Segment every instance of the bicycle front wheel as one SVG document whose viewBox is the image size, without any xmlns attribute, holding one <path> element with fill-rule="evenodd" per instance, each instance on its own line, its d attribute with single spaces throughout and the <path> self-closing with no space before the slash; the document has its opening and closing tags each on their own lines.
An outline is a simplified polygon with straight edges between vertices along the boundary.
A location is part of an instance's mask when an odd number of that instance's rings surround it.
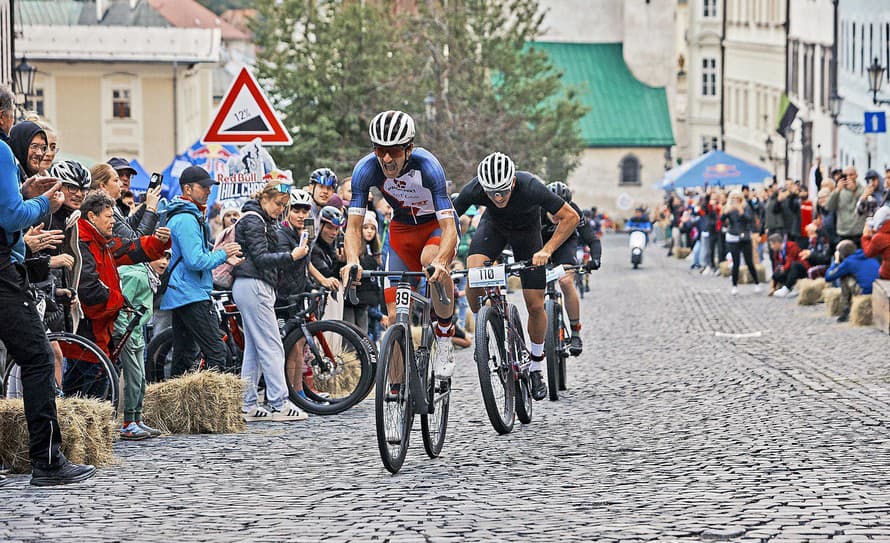
<svg viewBox="0 0 890 543">
<path fill-rule="evenodd" d="M 427 403 L 433 413 L 427 414 L 421 414 L 421 427 L 424 447 L 429 457 L 434 458 L 438 457 L 441 452 L 445 439 L 450 403 L 451 378 L 443 379 L 437 378 L 434 373 L 434 362 L 437 354 L 436 352 L 437 342 L 432 340 L 430 350 L 429 361 L 427 365 Z"/>
<path fill-rule="evenodd" d="M 337 414 L 350 408 L 367 396 L 373 381 L 371 355 L 357 332 L 343 321 L 324 320 L 305 323 L 308 337 L 304 336 L 303 327 L 296 327 L 283 339 L 286 356 L 285 375 L 291 400 L 309 413 L 321 415 Z M 299 394 L 295 386 L 297 382 L 301 382 L 304 395 Z M 301 359 L 304 371 L 299 371 Z"/>
<path fill-rule="evenodd" d="M 410 394 L 410 388 L 407 384 L 405 371 L 407 356 L 408 331 L 405 325 L 397 323 L 391 326 L 384 335 L 377 367 L 375 399 L 376 435 L 382 462 L 388 471 L 394 474 L 400 470 L 406 456 L 414 416 Z"/>
<path fill-rule="evenodd" d="M 515 422 L 514 387 L 513 370 L 507 358 L 503 340 L 504 328 L 504 321 L 491 306 L 483 306 L 478 314 L 476 322 L 475 347 L 475 356 L 484 406 L 493 427 L 500 434 L 511 433 Z"/>
<path fill-rule="evenodd" d="M 555 300 L 550 299 L 545 302 L 545 309 L 547 321 L 547 325 L 545 339 L 545 353 L 547 369 L 547 376 L 549 399 L 556 402 L 559 398 L 559 380 L 560 370 L 559 366 L 561 361 L 560 352 L 562 345 L 562 340 L 561 336 L 562 326 L 561 320 L 562 312 L 560 307 Z"/>
</svg>

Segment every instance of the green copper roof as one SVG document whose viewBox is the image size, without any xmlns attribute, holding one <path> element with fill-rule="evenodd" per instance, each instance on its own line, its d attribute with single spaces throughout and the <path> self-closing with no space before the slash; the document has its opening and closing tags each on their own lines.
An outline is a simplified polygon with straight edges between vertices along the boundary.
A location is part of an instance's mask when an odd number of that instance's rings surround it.
<svg viewBox="0 0 890 543">
<path fill-rule="evenodd" d="M 674 141 L 665 89 L 648 86 L 635 78 L 623 60 L 622 43 L 572 43 L 532 42 L 531 47 L 547 52 L 554 66 L 563 73 L 563 84 L 578 89 L 580 99 L 590 110 L 580 121 L 582 138 L 589 147 L 641 147 L 654 146 L 661 147 L 673 145 Z"/>
</svg>

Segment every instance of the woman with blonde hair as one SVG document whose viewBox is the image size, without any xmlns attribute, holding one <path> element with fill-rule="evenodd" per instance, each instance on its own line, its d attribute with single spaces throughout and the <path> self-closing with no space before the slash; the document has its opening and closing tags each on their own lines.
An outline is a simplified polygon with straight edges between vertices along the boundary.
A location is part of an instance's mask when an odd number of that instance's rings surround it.
<svg viewBox="0 0 890 543">
<path fill-rule="evenodd" d="M 755 284 L 755 292 L 760 292 L 760 286 L 752 254 L 752 232 L 755 228 L 755 220 L 753 210 L 746 201 L 740 190 L 733 190 L 729 195 L 720 220 L 726 227 L 726 240 L 729 251 L 732 257 L 732 295 L 736 295 L 738 291 L 738 282 L 740 262 L 740 255 L 744 256 L 748 269 Z"/>
<path fill-rule="evenodd" d="M 170 230 L 165 227 L 158 228 L 157 204 L 159 200 L 160 188 L 147 192 L 145 204 L 139 206 L 130 216 L 125 217 L 116 204 L 114 208 L 114 236 L 126 240 L 132 240 L 144 236 L 153 234 L 164 242 L 170 238 Z M 91 189 L 100 190 L 116 201 L 120 198 L 122 191 L 121 181 L 117 172 L 112 166 L 106 163 L 97 163 L 90 170 L 92 181 Z"/>
<path fill-rule="evenodd" d="M 293 262 L 305 258 L 310 248 L 305 243 L 287 251 L 278 251 L 278 234 L 280 217 L 289 204 L 291 185 L 276 178 L 243 205 L 241 218 L 235 223 L 235 240 L 242 246 L 244 260 L 233 269 L 233 297 L 241 314 L 244 333 L 244 351 L 241 377 L 248 382 L 243 397 L 243 418 L 247 421 L 288 421 L 305 420 L 308 416 L 291 402 L 285 378 L 285 352 L 278 330 L 278 323 L 275 311 L 276 290 L 281 272 L 293 266 Z M 261 373 L 265 379 L 268 410 L 258 404 L 257 386 Z"/>
</svg>

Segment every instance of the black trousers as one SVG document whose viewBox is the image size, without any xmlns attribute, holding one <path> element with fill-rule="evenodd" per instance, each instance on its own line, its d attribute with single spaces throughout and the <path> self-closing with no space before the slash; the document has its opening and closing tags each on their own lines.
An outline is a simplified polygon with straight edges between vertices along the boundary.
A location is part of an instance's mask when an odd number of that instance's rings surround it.
<svg viewBox="0 0 890 543">
<path fill-rule="evenodd" d="M 803 264 L 799 262 L 793 262 L 787 271 L 781 270 L 773 274 L 773 281 L 778 284 L 781 284 L 791 290 L 798 280 L 807 277 L 807 271 Z"/>
<path fill-rule="evenodd" d="M 57 418 L 55 398 L 54 356 L 46 336 L 44 325 L 27 290 L 24 275 L 12 266 L 2 272 L 3 277 L 0 281 L 0 308 L 5 324 L 0 327 L 0 337 L 7 349 L 9 359 L 20 365 L 25 416 L 29 433 L 29 453 L 32 466 L 43 468 L 59 465 L 66 460 L 60 449 L 62 438 Z M 14 288 L 13 284 L 20 284 L 22 288 Z"/>
<path fill-rule="evenodd" d="M 220 328 L 217 314 L 211 301 L 208 300 L 185 305 L 172 310 L 173 348 L 173 356 L 171 372 L 171 376 L 175 377 L 193 369 L 199 352 L 203 354 L 205 362 L 206 369 L 223 368 L 226 362 L 226 348 L 222 338 L 222 332 Z M 269 333 L 278 333 L 276 330 Z"/>
<path fill-rule="evenodd" d="M 755 284 L 759 283 L 757 274 L 753 259 L 752 242 L 750 238 L 745 240 L 741 240 L 737 242 L 727 242 L 728 249 L 732 257 L 732 282 L 733 286 L 738 286 L 739 271 L 741 262 L 740 255 L 743 255 L 749 271 Z"/>
</svg>

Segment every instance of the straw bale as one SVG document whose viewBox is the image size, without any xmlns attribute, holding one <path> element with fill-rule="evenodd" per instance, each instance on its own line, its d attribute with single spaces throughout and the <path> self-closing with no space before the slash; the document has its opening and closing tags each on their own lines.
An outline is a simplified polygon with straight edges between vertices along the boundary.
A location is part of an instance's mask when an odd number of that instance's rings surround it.
<svg viewBox="0 0 890 543">
<path fill-rule="evenodd" d="M 184 434 L 219 433 L 229 433 L 245 431 L 245 426 L 241 412 L 244 384 L 238 376 L 212 371 L 201 371 L 186 374 L 178 378 L 150 385 L 147 389 L 144 404 L 144 417 L 147 424 L 158 428 L 165 432 Z"/>
<path fill-rule="evenodd" d="M 854 297 L 851 305 L 850 322 L 855 325 L 860 326 L 870 326 L 872 323 L 872 299 L 871 295 L 860 295 Z"/>
<path fill-rule="evenodd" d="M 681 260 L 687 258 L 691 252 L 691 248 L 685 247 L 674 247 L 674 254 L 676 258 Z"/>
<path fill-rule="evenodd" d="M 747 266 L 743 263 L 740 267 L 739 276 L 739 284 L 754 284 Z M 762 284 L 766 283 L 766 275 L 764 266 L 761 264 L 755 264 L 755 268 L 758 278 L 758 282 Z"/>
<path fill-rule="evenodd" d="M 831 287 L 823 289 L 823 301 L 825 302 L 827 311 L 830 316 L 839 316 L 841 311 L 841 289 L 836 287 Z"/>
<path fill-rule="evenodd" d="M 62 438 L 62 452 L 71 462 L 92 464 L 98 467 L 114 464 L 112 446 L 116 433 L 116 426 L 113 407 L 110 403 L 92 399 L 72 397 L 56 399 L 57 414 Z M 28 434 L 22 399 L 0 399 L 0 462 L 16 473 L 24 473 L 30 471 L 30 462 L 28 452 Z"/>
<path fill-rule="evenodd" d="M 719 263 L 719 271 L 721 276 L 726 277 L 730 277 L 731 273 L 732 264 L 728 261 L 724 261 Z"/>
<path fill-rule="evenodd" d="M 800 305 L 815 305 L 821 301 L 822 293 L 826 286 L 824 279 L 819 278 L 817 279 L 802 279 L 796 285 L 799 291 L 799 295 L 796 302 Z"/>
</svg>

